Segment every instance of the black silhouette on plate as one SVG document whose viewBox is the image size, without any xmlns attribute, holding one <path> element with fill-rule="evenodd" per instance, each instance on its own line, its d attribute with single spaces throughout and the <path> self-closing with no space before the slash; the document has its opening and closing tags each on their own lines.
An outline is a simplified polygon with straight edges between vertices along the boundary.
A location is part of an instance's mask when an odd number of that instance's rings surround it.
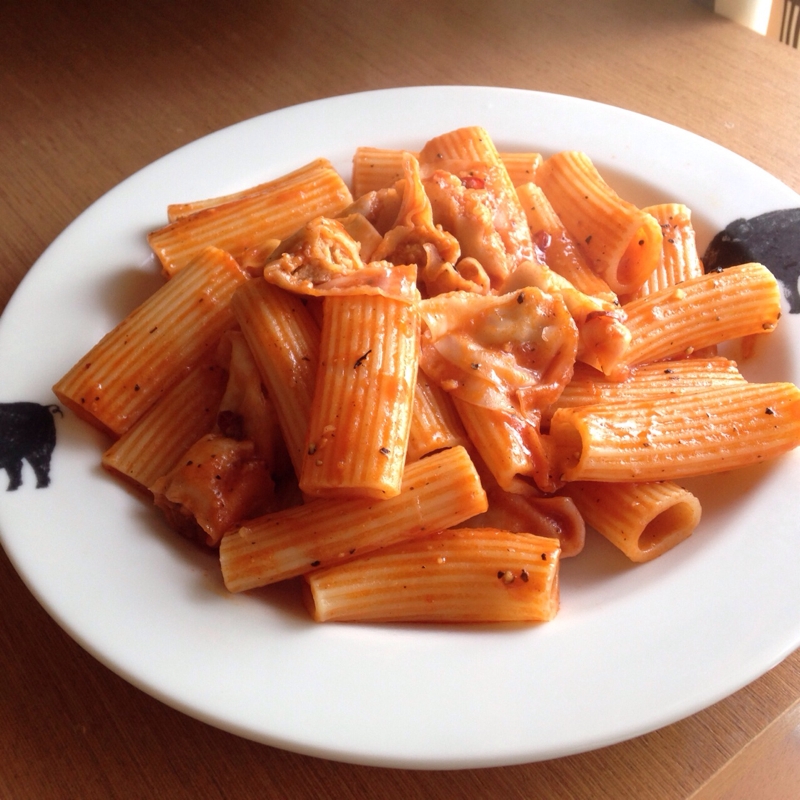
<svg viewBox="0 0 800 800">
<path fill-rule="evenodd" d="M 703 257 L 705 272 L 749 262 L 757 262 L 766 266 L 783 286 L 784 293 L 790 305 L 790 313 L 800 314 L 800 293 L 797 288 L 800 277 L 800 207 L 770 212 L 748 219 L 737 219 L 716 235 L 709 245 Z"/>
<path fill-rule="evenodd" d="M 22 483 L 23 461 L 27 461 L 33 469 L 37 480 L 37 488 L 46 487 L 50 482 L 50 459 L 56 443 L 56 432 L 54 418 L 55 413 L 63 415 L 59 406 L 54 404 L 44 405 L 32 402 L 0 403 L 0 469 L 5 469 L 9 479 L 7 491 L 15 491 Z"/>
</svg>

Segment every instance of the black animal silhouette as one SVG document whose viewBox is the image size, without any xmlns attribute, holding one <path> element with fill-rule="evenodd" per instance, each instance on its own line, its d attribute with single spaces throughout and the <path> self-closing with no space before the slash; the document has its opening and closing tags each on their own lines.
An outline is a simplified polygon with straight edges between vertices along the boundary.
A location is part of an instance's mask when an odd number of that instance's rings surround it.
<svg viewBox="0 0 800 800">
<path fill-rule="evenodd" d="M 56 434 L 54 418 L 55 413 L 63 414 L 57 405 L 43 405 L 31 402 L 13 402 L 0 404 L 0 469 L 5 469 L 9 478 L 8 491 L 15 491 L 22 483 L 23 460 L 28 462 L 33 469 L 37 480 L 37 489 L 49 485 L 50 460 L 56 441 Z"/>
<path fill-rule="evenodd" d="M 800 293 L 797 288 L 800 277 L 800 207 L 766 213 L 749 219 L 737 219 L 714 237 L 703 257 L 704 266 L 706 271 L 752 262 L 759 262 L 768 268 L 783 285 L 785 295 L 790 305 L 790 313 L 800 313 Z"/>
</svg>

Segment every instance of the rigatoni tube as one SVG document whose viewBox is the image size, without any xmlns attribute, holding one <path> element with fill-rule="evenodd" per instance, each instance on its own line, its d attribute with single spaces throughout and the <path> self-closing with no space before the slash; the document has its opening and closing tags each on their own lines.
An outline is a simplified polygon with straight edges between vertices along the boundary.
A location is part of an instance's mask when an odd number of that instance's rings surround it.
<svg viewBox="0 0 800 800">
<path fill-rule="evenodd" d="M 227 376 L 224 370 L 214 362 L 214 356 L 209 356 L 191 370 L 182 381 L 170 390 L 141 418 L 104 453 L 102 463 L 106 469 L 145 490 L 151 490 L 155 481 L 174 467 L 178 459 L 201 437 L 212 430 L 216 421 L 219 406 L 225 390 Z"/>
<path fill-rule="evenodd" d="M 558 540 L 526 533 L 514 533 L 492 528 L 462 528 L 442 531 L 429 536 L 400 544 L 340 565 L 306 575 L 306 603 L 315 621 L 469 622 L 548 621 L 556 615 L 558 608 L 558 574 L 560 555 Z"/>
<path fill-rule="evenodd" d="M 151 296 L 102 339 L 52 387 L 58 398 L 79 416 L 100 428 L 117 436 L 125 432 L 164 394 L 184 377 L 191 367 L 213 348 L 224 331 L 236 323 L 229 304 L 233 293 L 247 278 L 229 253 L 210 246 L 201 252 L 193 262 Z"/>
<path fill-rule="evenodd" d="M 631 333 L 631 344 L 624 358 L 626 365 L 632 366 L 671 357 L 689 355 L 696 350 L 739 337 L 772 332 L 780 316 L 780 290 L 774 275 L 762 264 L 750 263 L 686 280 L 677 286 L 662 289 L 625 304 L 626 324 Z"/>
<path fill-rule="evenodd" d="M 692 493 L 671 481 L 643 483 L 622 483 L 580 482 L 568 483 L 562 491 L 574 501 L 587 524 L 600 533 L 634 562 L 646 562 L 660 556 L 690 536 L 699 523 L 701 516 L 700 502 Z"/>
<path fill-rule="evenodd" d="M 418 371 L 414 394 L 414 398 L 408 448 L 406 456 L 408 462 L 415 461 L 435 451 L 458 445 L 467 445 L 469 440 L 451 399 L 436 383 L 432 381 L 422 372 Z"/>
<path fill-rule="evenodd" d="M 658 264 L 647 280 L 635 293 L 635 297 L 643 297 L 661 289 L 676 285 L 686 280 L 703 275 L 703 265 L 698 255 L 694 228 L 691 222 L 691 212 L 685 205 L 677 203 L 664 203 L 643 209 L 657 220 L 661 226 L 663 235 L 661 256 Z"/>
<path fill-rule="evenodd" d="M 687 395 L 560 409 L 552 416 L 550 432 L 556 471 L 565 481 L 579 480 L 637 482 L 667 480 L 721 472 L 762 462 L 780 455 L 800 444 L 800 389 L 789 383 L 745 384 L 733 391 L 727 386 Z"/>
<path fill-rule="evenodd" d="M 165 274 L 171 276 L 178 272 L 205 247 L 211 245 L 225 249 L 238 259 L 249 249 L 264 245 L 267 241 L 283 239 L 313 217 L 321 215 L 335 216 L 353 201 L 345 183 L 328 162 L 319 160 L 305 168 L 289 174 L 286 179 L 256 194 L 248 194 L 213 207 L 204 208 L 174 221 L 148 235 L 148 242 L 161 263 Z"/>
<path fill-rule="evenodd" d="M 319 351 L 319 330 L 301 297 L 291 294 L 260 279 L 250 280 L 233 295 L 232 307 L 257 366 L 268 395 L 274 406 L 289 455 L 297 475 L 301 472 L 307 428 L 314 392 Z"/>
<path fill-rule="evenodd" d="M 582 364 L 577 364 L 572 379 L 556 402 L 549 407 L 543 415 L 543 422 L 549 425 L 550 419 L 558 408 L 575 407 L 605 403 L 652 399 L 683 394 L 690 394 L 728 385 L 733 392 L 746 383 L 734 361 L 718 356 L 710 358 L 690 358 L 672 361 L 650 363 L 633 368 L 624 381 L 613 381 Z"/>
<path fill-rule="evenodd" d="M 406 467 L 401 494 L 387 500 L 349 499 L 334 500 L 322 499 L 252 520 L 223 537 L 220 549 L 220 559 L 225 584 L 230 591 L 238 592 L 300 575 L 317 568 L 339 563 L 358 555 L 459 524 L 487 508 L 487 499 L 472 461 L 463 447 L 456 447 L 432 455 Z"/>
<path fill-rule="evenodd" d="M 318 373 L 308 428 L 307 443 L 300 480 L 300 488 L 310 497 L 369 497 L 380 499 L 396 496 L 400 491 L 408 443 L 419 357 L 419 312 L 416 304 L 378 295 L 352 295 L 325 297 Z"/>
<path fill-rule="evenodd" d="M 564 151 L 553 155 L 545 161 L 537 173 L 536 182 L 542 189 L 564 225 L 579 246 L 594 270 L 618 294 L 627 294 L 636 290 L 649 276 L 656 267 L 661 254 L 662 232 L 658 222 L 649 214 L 621 198 L 603 179 L 588 156 L 581 151 Z"/>
</svg>

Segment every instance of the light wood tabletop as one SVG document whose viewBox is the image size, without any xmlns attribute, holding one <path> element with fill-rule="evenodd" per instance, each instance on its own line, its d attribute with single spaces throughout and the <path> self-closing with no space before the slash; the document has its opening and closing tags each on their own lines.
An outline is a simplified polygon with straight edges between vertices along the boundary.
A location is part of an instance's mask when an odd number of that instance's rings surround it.
<svg viewBox="0 0 800 800">
<path fill-rule="evenodd" d="M 30 1 L 0 6 L 0 311 L 45 248 L 80 212 L 133 172 L 198 137 L 253 116 L 314 99 L 371 89 L 421 85 L 484 85 L 533 89 L 595 100 L 636 111 L 695 132 L 746 157 L 799 192 L 800 52 L 716 15 L 692 0 L 523 0 L 360 3 L 356 0 L 157 2 L 119 3 Z M 748 798 L 800 797 L 800 762 L 792 756 L 800 688 L 800 653 L 796 652 L 746 688 L 694 716 L 635 739 L 587 753 L 528 765 L 449 772 L 400 770 L 343 764 L 279 750 L 223 732 L 180 713 L 137 689 L 95 660 L 59 628 L 31 595 L 4 554 L 0 555 L 0 798 L 307 798 L 636 798 L 739 797 L 736 787 L 749 782 Z"/>
</svg>

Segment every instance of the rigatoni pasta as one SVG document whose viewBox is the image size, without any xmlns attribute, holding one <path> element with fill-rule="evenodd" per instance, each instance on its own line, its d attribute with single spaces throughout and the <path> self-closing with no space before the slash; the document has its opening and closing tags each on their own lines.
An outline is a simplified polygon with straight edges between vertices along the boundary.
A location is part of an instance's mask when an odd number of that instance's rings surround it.
<svg viewBox="0 0 800 800">
<path fill-rule="evenodd" d="M 306 429 L 314 394 L 319 353 L 319 330 L 310 313 L 299 299 L 263 281 L 248 281 L 233 295 L 232 304 L 234 314 L 249 345 L 263 382 L 274 405 L 287 449 L 297 475 L 301 473 L 306 444 Z"/>
<path fill-rule="evenodd" d="M 534 244 L 542 253 L 543 257 L 550 268 L 565 278 L 577 289 L 585 293 L 614 303 L 617 298 L 608 285 L 591 267 L 575 241 L 569 233 L 540 187 L 532 181 L 517 187 L 517 193 L 526 216 Z"/>
<path fill-rule="evenodd" d="M 406 458 L 410 463 L 439 450 L 459 445 L 468 446 L 469 439 L 462 423 L 453 405 L 452 399 L 434 382 L 429 379 L 422 371 L 418 370 L 412 406 L 412 414 Z"/>
<path fill-rule="evenodd" d="M 634 400 L 650 399 L 657 402 L 663 398 L 683 394 L 690 394 L 713 388 L 729 387 L 733 392 L 747 383 L 733 360 L 720 356 L 708 358 L 690 358 L 648 363 L 633 368 L 625 380 L 612 381 L 602 374 L 582 364 L 577 364 L 572 378 L 556 401 L 544 411 L 543 420 L 548 426 L 553 414 L 560 408 L 570 408 L 601 403 L 624 403 Z"/>
<path fill-rule="evenodd" d="M 656 291 L 625 305 L 626 323 L 632 334 L 632 342 L 624 358 L 628 366 L 693 354 L 697 350 L 731 339 L 771 332 L 780 318 L 780 290 L 773 274 L 763 265 L 751 263 L 685 280 L 678 285 Z"/>
<path fill-rule="evenodd" d="M 563 490 L 575 503 L 586 522 L 622 551 L 633 562 L 650 561 L 672 548 L 690 536 L 699 523 L 701 515 L 701 503 L 691 492 L 671 481 L 644 483 L 612 483 L 575 481 L 567 484 Z"/>
<path fill-rule="evenodd" d="M 125 479 L 144 491 L 151 491 L 156 480 L 172 469 L 178 460 L 192 444 L 213 429 L 226 385 L 226 372 L 216 363 L 213 354 L 193 367 L 185 377 L 171 389 L 140 419 L 111 445 L 102 458 L 102 465 L 110 472 Z"/>
<path fill-rule="evenodd" d="M 306 603 L 316 621 L 446 622 L 549 621 L 555 617 L 559 606 L 558 573 L 560 550 L 557 540 L 524 533 L 517 534 L 490 528 L 453 528 L 384 549 L 379 552 L 306 575 Z"/>
<path fill-rule="evenodd" d="M 53 387 L 58 399 L 78 415 L 105 431 L 118 436 L 126 431 L 203 357 L 215 347 L 221 335 L 236 323 L 230 304 L 231 296 L 247 279 L 234 258 L 219 248 L 208 246 L 176 278 L 169 281 L 129 315 L 82 358 Z"/>
<path fill-rule="evenodd" d="M 688 477 L 758 464 L 800 445 L 800 389 L 788 382 L 752 384 L 715 347 L 731 339 L 771 333 L 781 316 L 778 283 L 763 265 L 747 264 L 703 275 L 689 209 L 672 197 L 641 209 L 618 195 L 585 152 L 500 152 L 485 129 L 471 125 L 395 151 L 363 146 L 353 156 L 352 193 L 324 158 L 263 184 L 220 197 L 169 206 L 169 222 L 148 237 L 169 282 L 62 377 L 53 388 L 64 404 L 116 439 L 102 456 L 105 469 L 149 492 L 171 526 L 217 550 L 225 586 L 235 593 L 290 579 L 300 582 L 313 619 L 452 622 L 552 620 L 558 610 L 560 560 L 581 554 L 585 538 L 598 531 L 632 562 L 650 561 L 689 537 L 701 517 L 700 500 L 678 483 Z"/>
<path fill-rule="evenodd" d="M 340 563 L 358 555 L 456 525 L 487 509 L 486 496 L 473 464 L 464 448 L 455 447 L 409 465 L 405 471 L 400 494 L 382 501 L 359 498 L 334 500 L 322 499 L 252 520 L 226 534 L 219 547 L 223 578 L 229 590 L 238 592 L 297 576 L 318 568 Z"/>
<path fill-rule="evenodd" d="M 659 223 L 653 216 L 622 199 L 604 180 L 586 153 L 575 151 L 563 151 L 548 158 L 537 172 L 536 183 L 540 186 L 564 225 L 583 252 L 595 272 L 618 294 L 627 294 L 636 290 L 649 276 L 657 266 L 661 252 L 663 235 Z"/>
<path fill-rule="evenodd" d="M 378 295 L 331 296 L 325 299 L 322 344 L 314 396 L 307 425 L 307 444 L 300 477 L 300 487 L 306 494 L 319 497 L 347 495 L 357 497 L 390 498 L 400 493 L 413 411 L 414 392 L 419 360 L 419 316 L 416 304 Z"/>
<path fill-rule="evenodd" d="M 679 284 L 686 280 L 703 275 L 703 267 L 697 251 L 695 233 L 691 218 L 691 210 L 681 203 L 663 203 L 644 208 L 643 211 L 652 215 L 660 225 L 662 230 L 662 252 L 657 266 L 647 279 L 636 291 L 635 297 L 642 297 L 655 291 Z"/>
<path fill-rule="evenodd" d="M 260 191 L 243 195 L 178 218 L 164 227 L 148 234 L 148 242 L 160 261 L 165 274 L 171 277 L 193 259 L 203 248 L 212 245 L 228 251 L 234 258 L 241 258 L 252 248 L 265 248 L 268 254 L 273 248 L 264 245 L 284 238 L 314 216 L 320 214 L 337 214 L 351 202 L 352 198 L 346 185 L 328 162 L 321 160 L 291 174 L 287 180 L 275 182 Z"/>
<path fill-rule="evenodd" d="M 403 153 L 409 151 L 363 146 L 357 148 L 353 157 L 352 180 L 353 196 L 359 197 L 370 192 L 391 187 L 403 178 Z M 534 180 L 543 159 L 541 153 L 498 153 L 515 187 Z M 412 152 L 415 157 L 419 156 L 419 152 Z"/>
<path fill-rule="evenodd" d="M 694 393 L 661 398 L 560 409 L 552 416 L 550 434 L 555 454 L 556 471 L 563 481 L 591 480 L 632 482 L 670 480 L 720 472 L 764 462 L 796 447 L 800 438 L 800 389 L 789 383 L 747 384 L 733 393 L 727 386 Z"/>
</svg>

